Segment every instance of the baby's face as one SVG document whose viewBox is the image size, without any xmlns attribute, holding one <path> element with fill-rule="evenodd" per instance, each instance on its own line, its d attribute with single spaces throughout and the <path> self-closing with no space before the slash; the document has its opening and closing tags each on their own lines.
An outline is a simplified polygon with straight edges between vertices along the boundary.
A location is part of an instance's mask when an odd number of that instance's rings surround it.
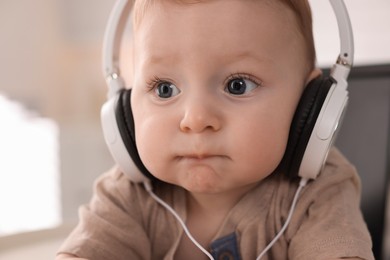
<svg viewBox="0 0 390 260">
<path fill-rule="evenodd" d="M 136 142 L 142 160 L 149 171 L 161 180 L 181 186 L 192 192 L 215 193 L 250 187 L 273 172 L 282 158 L 285 150 L 291 121 L 305 82 L 305 68 L 303 43 L 299 37 L 291 13 L 283 7 L 267 4 L 262 1 L 216 0 L 195 4 L 179 4 L 169 1 L 162 1 L 149 9 L 135 33 L 135 52 L 132 102 L 135 124 Z"/>
</svg>

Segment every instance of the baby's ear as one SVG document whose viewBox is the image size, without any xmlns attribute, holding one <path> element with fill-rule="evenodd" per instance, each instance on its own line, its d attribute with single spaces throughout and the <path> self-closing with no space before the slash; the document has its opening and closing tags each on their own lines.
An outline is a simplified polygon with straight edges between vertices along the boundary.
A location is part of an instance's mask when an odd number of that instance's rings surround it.
<svg viewBox="0 0 390 260">
<path fill-rule="evenodd" d="M 314 68 L 308 75 L 307 79 L 306 80 L 305 85 L 306 85 L 311 81 L 316 78 L 322 75 L 322 70 L 318 68 Z"/>
</svg>

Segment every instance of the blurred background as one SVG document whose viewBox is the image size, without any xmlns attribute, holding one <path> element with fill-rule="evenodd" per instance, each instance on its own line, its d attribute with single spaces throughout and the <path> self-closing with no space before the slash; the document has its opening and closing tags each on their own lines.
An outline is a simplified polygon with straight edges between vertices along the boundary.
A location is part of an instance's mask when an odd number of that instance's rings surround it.
<svg viewBox="0 0 390 260">
<path fill-rule="evenodd" d="M 0 5 L 0 229 L 0 260 L 24 259 L 25 255 L 32 259 L 53 259 L 56 249 L 77 221 L 77 210 L 80 204 L 87 203 L 92 193 L 92 185 L 95 178 L 112 166 L 113 162 L 104 144 L 100 124 L 100 108 L 106 97 L 106 87 L 101 71 L 101 58 L 102 40 L 106 22 L 115 0 L 1 0 Z M 351 90 L 351 102 L 345 126 L 340 134 L 339 147 L 362 173 L 363 193 L 368 194 L 379 187 L 384 188 L 389 176 L 390 67 L 390 0 L 345 0 L 350 14 L 355 36 L 355 74 L 350 74 L 355 91 Z M 336 21 L 328 0 L 310 0 L 313 10 L 316 47 L 319 66 L 326 71 L 336 59 L 339 49 L 339 41 Z M 361 203 L 370 204 L 369 198 L 374 198 L 381 206 L 379 210 L 383 216 L 381 230 L 385 239 L 387 234 L 385 213 L 386 199 L 365 195 Z M 128 32 L 124 40 L 123 61 L 126 56 L 126 45 L 130 36 Z M 390 239 L 380 241 L 389 250 Z M 370 157 L 368 165 L 362 160 L 368 153 Z M 121 68 L 126 77 L 126 61 Z"/>
</svg>

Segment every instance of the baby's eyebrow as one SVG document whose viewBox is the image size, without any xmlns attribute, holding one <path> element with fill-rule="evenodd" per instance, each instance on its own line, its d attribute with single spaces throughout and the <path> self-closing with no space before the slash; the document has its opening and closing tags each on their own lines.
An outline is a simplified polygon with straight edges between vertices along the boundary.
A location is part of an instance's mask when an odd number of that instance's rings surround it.
<svg viewBox="0 0 390 260">
<path fill-rule="evenodd" d="M 240 52 L 228 54 L 226 52 L 222 55 L 220 55 L 223 60 L 227 63 L 230 63 L 235 62 L 238 60 L 244 60 L 246 59 L 253 60 L 258 63 L 275 63 L 275 60 L 272 59 L 268 57 L 261 57 L 258 55 L 254 55 L 253 53 L 246 51 L 242 51 L 244 52 Z M 176 55 L 172 53 L 173 54 L 165 55 L 160 55 L 162 54 L 148 56 L 144 61 L 147 64 L 159 64 L 165 62 L 173 62 L 181 59 L 180 55 Z"/>
<path fill-rule="evenodd" d="M 263 51 L 254 51 L 243 49 L 235 49 L 228 52 L 224 51 L 214 51 L 215 57 L 207 57 L 213 59 L 217 59 L 222 66 L 229 66 L 233 65 L 237 63 L 248 63 L 251 67 L 255 66 L 261 70 L 279 70 L 277 64 L 277 60 L 272 58 L 271 54 L 267 53 Z M 185 54 L 178 52 L 175 50 L 171 50 L 168 52 L 163 52 L 154 50 L 149 52 L 146 56 L 141 57 L 141 63 L 143 68 L 158 66 L 165 66 L 167 65 L 172 66 L 175 64 L 180 64 L 184 60 L 190 58 L 190 56 L 195 54 L 191 53 Z M 204 61 L 208 63 L 211 61 L 210 60 Z"/>
<path fill-rule="evenodd" d="M 148 64 L 159 64 L 164 61 L 167 61 L 168 59 L 172 60 L 173 57 L 170 55 L 163 56 L 161 55 L 152 55 L 154 56 L 149 56 L 145 59 L 145 63 Z"/>
<path fill-rule="evenodd" d="M 172 63 L 180 59 L 176 56 L 179 56 L 172 53 L 169 54 L 155 54 L 149 55 L 143 59 L 143 63 L 147 65 L 155 65 L 163 63 Z"/>
<path fill-rule="evenodd" d="M 264 56 L 256 55 L 252 52 L 246 51 L 240 51 L 242 52 L 233 53 L 230 55 L 225 55 L 226 59 L 229 60 L 235 61 L 239 60 L 243 60 L 247 59 L 254 60 L 258 63 L 274 63 L 274 60 L 268 57 Z"/>
</svg>

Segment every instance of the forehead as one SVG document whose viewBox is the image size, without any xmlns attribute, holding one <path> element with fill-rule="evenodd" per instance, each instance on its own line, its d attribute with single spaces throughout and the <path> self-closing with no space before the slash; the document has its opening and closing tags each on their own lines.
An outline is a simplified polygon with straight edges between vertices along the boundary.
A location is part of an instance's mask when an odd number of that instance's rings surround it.
<svg viewBox="0 0 390 260">
<path fill-rule="evenodd" d="M 226 1 L 220 0 L 135 0 L 133 10 L 133 23 L 136 29 L 139 24 L 143 21 L 145 14 L 151 9 L 155 7 L 161 7 L 162 5 L 175 4 L 177 8 L 181 6 L 183 7 L 201 3 L 205 4 L 209 4 L 213 2 L 215 3 L 220 1 L 225 2 L 229 2 L 229 0 L 224 0 Z M 235 0 L 235 1 L 247 4 L 252 4 L 249 2 L 256 3 L 265 4 L 274 8 L 280 11 L 281 10 L 287 11 L 292 11 L 290 1 L 292 0 Z M 307 1 L 303 0 L 301 1 Z"/>
<path fill-rule="evenodd" d="M 136 54 L 139 58 L 157 61 L 168 58 L 175 59 L 178 55 L 189 58 L 201 54 L 208 53 L 213 57 L 229 59 L 229 54 L 236 56 L 256 55 L 253 57 L 263 60 L 274 60 L 294 52 L 301 47 L 298 39 L 296 26 L 294 22 L 294 14 L 287 8 L 273 1 L 257 0 L 221 0 L 201 1 L 197 3 L 179 3 L 167 0 L 168 1 L 155 1 L 148 6 L 142 18 L 135 27 L 135 42 Z"/>
</svg>

